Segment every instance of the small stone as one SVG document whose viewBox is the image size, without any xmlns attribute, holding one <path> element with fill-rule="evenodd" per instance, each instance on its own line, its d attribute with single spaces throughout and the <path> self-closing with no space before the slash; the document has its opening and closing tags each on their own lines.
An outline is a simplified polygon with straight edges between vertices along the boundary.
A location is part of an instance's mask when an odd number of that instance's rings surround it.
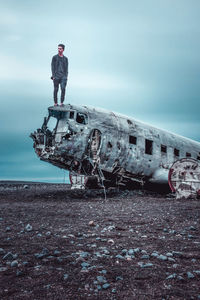
<svg viewBox="0 0 200 300">
<path fill-rule="evenodd" d="M 70 277 L 69 276 L 68 274 L 64 274 L 63 277 L 64 280 L 66 280 Z"/>
<path fill-rule="evenodd" d="M 195 277 L 191 272 L 187 272 L 187 276 L 189 280 L 190 279 L 195 278 Z"/>
<path fill-rule="evenodd" d="M 190 226 L 189 229 L 189 230 L 196 231 L 197 230 L 194 226 Z"/>
<path fill-rule="evenodd" d="M 195 238 L 193 235 L 189 234 L 188 233 L 188 238 L 191 239 Z"/>
<path fill-rule="evenodd" d="M 147 254 L 147 251 L 145 250 L 141 250 L 142 255 L 143 254 Z"/>
<path fill-rule="evenodd" d="M 28 189 L 30 187 L 28 185 L 24 185 L 23 187 L 24 189 Z"/>
<path fill-rule="evenodd" d="M 110 284 L 106 283 L 105 284 L 104 283 L 102 287 L 104 288 L 102 289 L 108 289 L 110 286 Z"/>
<path fill-rule="evenodd" d="M 117 276 L 116 278 L 116 282 L 117 281 L 123 280 L 123 277 L 119 276 Z"/>
<path fill-rule="evenodd" d="M 81 252 L 80 255 L 80 257 L 85 258 L 91 255 L 89 254 L 91 253 L 85 252 Z"/>
<path fill-rule="evenodd" d="M 38 237 L 42 237 L 42 234 L 40 233 L 37 234 Z"/>
<path fill-rule="evenodd" d="M 10 230 L 12 229 L 8 226 L 7 228 L 6 226 L 6 232 L 12 231 Z"/>
<path fill-rule="evenodd" d="M 167 255 L 165 256 L 171 257 L 174 255 L 170 252 L 169 252 L 165 254 Z"/>
<path fill-rule="evenodd" d="M 54 253 L 54 255 L 58 255 L 62 253 L 58 250 L 55 250 Z"/>
<path fill-rule="evenodd" d="M 96 277 L 98 282 L 102 283 L 106 283 L 107 281 L 105 277 L 103 276 L 98 276 Z"/>
<path fill-rule="evenodd" d="M 132 256 L 126 255 L 125 257 L 127 261 L 131 261 L 132 259 L 133 257 L 134 259 L 134 256 L 130 257 Z"/>
<path fill-rule="evenodd" d="M 84 268 L 86 268 L 90 266 L 90 264 L 86 262 L 83 262 L 82 264 L 81 262 L 81 266 Z"/>
<path fill-rule="evenodd" d="M 116 289 L 113 288 L 112 291 L 112 293 L 116 293 Z"/>
<path fill-rule="evenodd" d="M 0 272 L 6 271 L 8 269 L 5 267 L 0 267 Z"/>
<path fill-rule="evenodd" d="M 127 251 L 127 249 L 124 249 L 121 251 L 123 255 L 126 255 Z"/>
<path fill-rule="evenodd" d="M 136 248 L 132 250 L 136 253 L 137 253 L 141 250 L 138 248 Z"/>
<path fill-rule="evenodd" d="M 23 272 L 19 270 L 16 271 L 16 276 L 22 276 L 23 274 Z"/>
<path fill-rule="evenodd" d="M 108 242 L 110 244 L 114 244 L 114 240 L 113 239 L 109 239 Z"/>
<path fill-rule="evenodd" d="M 128 252 L 129 255 L 133 255 L 134 254 L 134 250 L 133 249 L 129 249 Z"/>
<path fill-rule="evenodd" d="M 12 261 L 10 265 L 11 267 L 15 267 L 18 266 L 18 261 L 14 260 L 15 261 Z"/>
<path fill-rule="evenodd" d="M 51 234 L 51 232 L 49 231 L 45 233 L 47 235 L 45 236 L 50 236 Z"/>
<path fill-rule="evenodd" d="M 183 253 L 181 252 L 175 251 L 171 252 L 173 253 L 173 256 L 178 257 L 182 257 L 183 255 Z"/>
<path fill-rule="evenodd" d="M 5 250 L 2 248 L 0 248 L 0 255 L 1 255 L 5 254 Z"/>
<path fill-rule="evenodd" d="M 167 280 L 176 278 L 177 274 L 176 276 L 176 273 L 174 273 L 170 275 L 166 278 Z"/>
<path fill-rule="evenodd" d="M 168 261 L 172 262 L 176 262 L 174 261 L 176 260 L 170 257 L 168 257 Z"/>
<path fill-rule="evenodd" d="M 200 275 L 200 270 L 194 270 L 193 272 L 197 274 L 199 277 Z"/>
<path fill-rule="evenodd" d="M 107 270 L 101 270 L 103 271 L 98 271 L 100 272 L 98 273 L 107 274 Z"/>
<path fill-rule="evenodd" d="M 154 266 L 153 265 L 152 263 L 148 263 L 144 264 L 143 262 L 138 262 L 138 265 L 142 268 L 146 268 Z"/>
<path fill-rule="evenodd" d="M 158 257 L 160 255 L 156 252 L 154 252 L 150 255 L 153 257 Z"/>
<path fill-rule="evenodd" d="M 117 258 L 124 259 L 124 256 L 123 256 L 119 254 L 118 253 L 115 257 Z"/>
<path fill-rule="evenodd" d="M 167 259 L 167 256 L 163 255 L 161 255 L 157 256 L 158 259 L 164 261 L 168 260 Z"/>
<path fill-rule="evenodd" d="M 28 232 L 32 231 L 32 226 L 29 224 L 27 224 L 25 228 L 27 232 L 28 230 Z"/>
<path fill-rule="evenodd" d="M 150 258 L 149 255 L 144 255 L 140 258 L 143 259 L 149 259 Z"/>
<path fill-rule="evenodd" d="M 95 226 L 95 225 L 94 221 L 91 221 L 87 224 L 90 226 Z"/>
<path fill-rule="evenodd" d="M 185 279 L 183 277 L 179 275 L 177 278 L 179 281 L 183 281 Z"/>
<path fill-rule="evenodd" d="M 100 290 L 102 289 L 100 285 L 97 285 L 97 289 Z"/>
</svg>

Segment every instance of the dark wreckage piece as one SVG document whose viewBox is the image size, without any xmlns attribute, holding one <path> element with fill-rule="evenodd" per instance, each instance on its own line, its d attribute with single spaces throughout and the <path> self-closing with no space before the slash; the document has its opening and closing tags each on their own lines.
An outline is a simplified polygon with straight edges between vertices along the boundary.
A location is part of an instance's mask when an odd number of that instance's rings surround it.
<svg viewBox="0 0 200 300">
<path fill-rule="evenodd" d="M 48 117 L 44 119 L 43 126 L 30 135 L 34 142 L 33 146 L 38 157 L 42 160 L 50 163 L 58 167 L 69 171 L 72 176 L 76 174 L 85 175 L 87 180 L 81 179 L 84 184 L 90 185 L 90 181 L 98 186 L 120 186 L 130 188 L 136 184 L 153 183 L 167 183 L 168 179 L 169 171 L 174 162 L 183 158 L 190 157 L 200 162 L 200 143 L 196 141 L 159 129 L 136 120 L 130 117 L 102 109 L 86 106 L 79 106 L 67 104 L 62 107 L 48 107 Z"/>
</svg>

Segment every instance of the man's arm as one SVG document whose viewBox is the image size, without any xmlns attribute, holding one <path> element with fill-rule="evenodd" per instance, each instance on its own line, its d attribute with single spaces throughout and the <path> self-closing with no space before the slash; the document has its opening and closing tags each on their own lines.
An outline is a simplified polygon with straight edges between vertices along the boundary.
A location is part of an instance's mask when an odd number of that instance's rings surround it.
<svg viewBox="0 0 200 300">
<path fill-rule="evenodd" d="M 55 56 L 53 56 L 51 64 L 51 68 L 52 74 L 53 80 L 55 76 Z"/>
<path fill-rule="evenodd" d="M 66 56 L 66 76 L 68 80 L 68 58 Z"/>
</svg>

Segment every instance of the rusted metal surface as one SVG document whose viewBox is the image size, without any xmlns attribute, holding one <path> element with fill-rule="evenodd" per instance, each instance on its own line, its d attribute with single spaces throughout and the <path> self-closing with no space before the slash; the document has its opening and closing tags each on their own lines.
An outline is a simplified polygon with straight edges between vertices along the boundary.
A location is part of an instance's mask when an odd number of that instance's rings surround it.
<svg viewBox="0 0 200 300">
<path fill-rule="evenodd" d="M 180 160 L 179 160 L 174 163 L 170 169 L 169 174 L 169 184 L 172 191 L 176 193 L 176 197 L 177 199 L 186 198 L 193 198 L 197 196 L 200 192 L 200 164 L 197 160 L 189 158 L 184 158 Z"/>
<path fill-rule="evenodd" d="M 98 180 L 100 185 L 120 186 L 130 186 L 135 182 L 142 184 L 147 181 L 158 182 L 167 182 L 169 169 L 174 162 L 189 155 L 193 158 L 200 160 L 200 143 L 151 126 L 126 116 L 98 108 L 82 106 L 77 106 L 68 104 L 62 107 L 48 107 L 49 117 L 45 118 L 42 127 L 36 130 L 31 136 L 34 141 L 34 149 L 40 159 L 48 162 L 56 166 L 75 173 L 87 176 L 95 176 Z"/>
</svg>

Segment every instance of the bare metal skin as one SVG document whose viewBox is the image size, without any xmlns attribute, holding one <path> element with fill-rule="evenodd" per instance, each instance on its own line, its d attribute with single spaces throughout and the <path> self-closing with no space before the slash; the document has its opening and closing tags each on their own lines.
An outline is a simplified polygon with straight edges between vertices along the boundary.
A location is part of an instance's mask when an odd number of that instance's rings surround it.
<svg viewBox="0 0 200 300">
<path fill-rule="evenodd" d="M 167 183 L 169 170 L 173 163 L 181 158 L 190 157 L 200 161 L 200 143 L 195 141 L 148 125 L 126 116 L 97 108 L 82 106 L 77 106 L 68 104 L 62 107 L 48 107 L 49 115 L 44 121 L 41 128 L 31 134 L 34 144 L 33 146 L 40 159 L 48 162 L 58 167 L 80 174 L 91 176 L 96 176 L 98 180 L 112 186 L 119 185 L 129 185 L 133 182 L 143 183 L 148 181 L 153 182 Z"/>
</svg>

